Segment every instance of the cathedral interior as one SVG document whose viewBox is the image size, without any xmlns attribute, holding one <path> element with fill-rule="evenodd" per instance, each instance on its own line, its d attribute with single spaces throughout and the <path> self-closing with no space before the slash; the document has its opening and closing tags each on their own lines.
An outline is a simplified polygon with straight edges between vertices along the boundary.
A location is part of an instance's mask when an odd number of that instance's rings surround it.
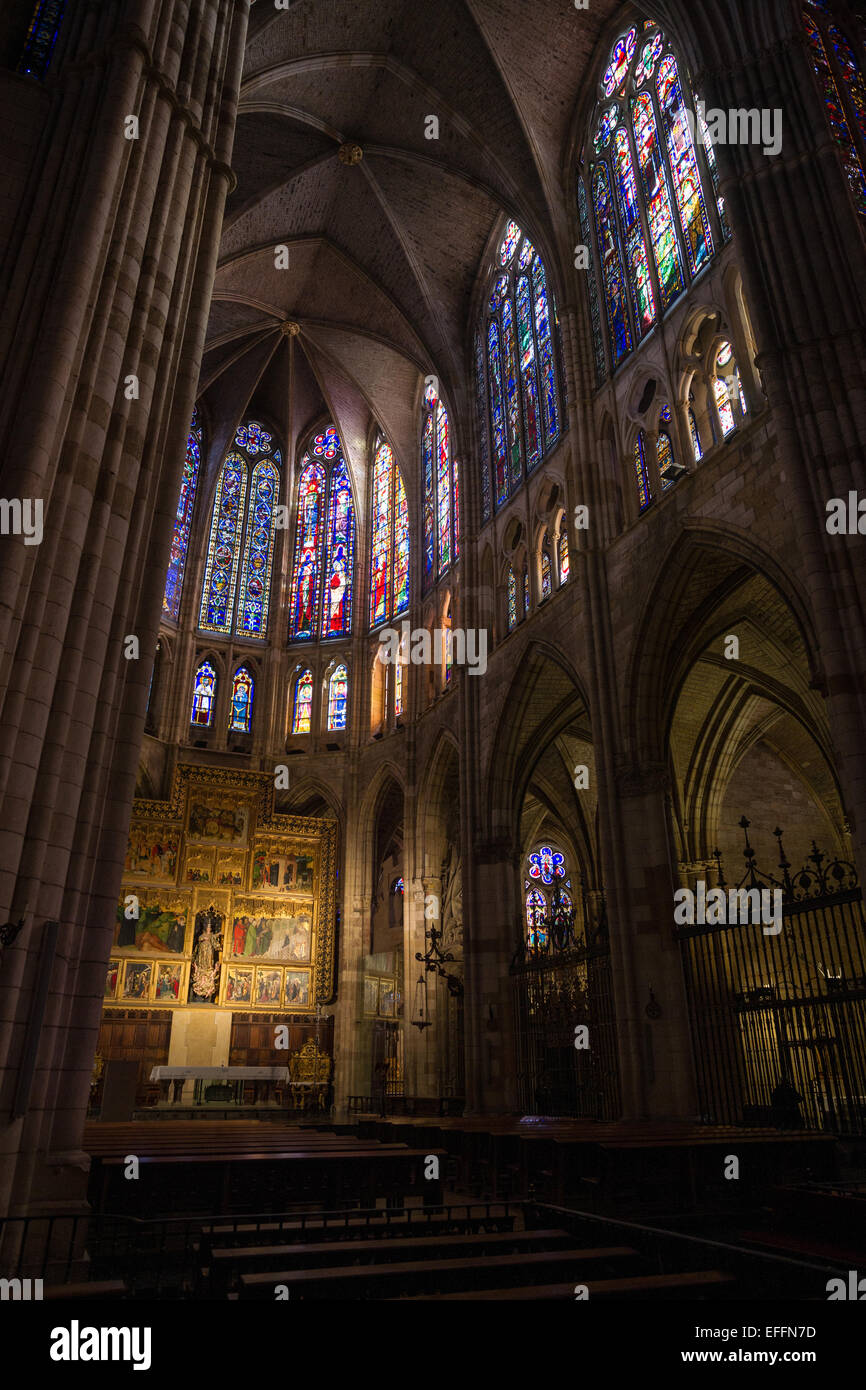
<svg viewBox="0 0 866 1390">
<path fill-rule="evenodd" d="M 614 1300 L 822 1297 L 826 1278 L 866 1257 L 866 953 L 860 876 L 866 869 L 866 294 L 866 22 L 855 0 L 591 0 L 377 0 L 9 0 L 0 19 L 0 98 L 6 135 L 0 216 L 2 491 L 0 506 L 0 1270 L 82 1298 L 378 1298 L 574 1299 L 576 1285 Z M 171 1218 L 198 1222 L 199 1246 L 152 1261 L 128 1232 Z M 244 1215 L 250 1248 L 217 1234 L 216 1218 Z"/>
</svg>

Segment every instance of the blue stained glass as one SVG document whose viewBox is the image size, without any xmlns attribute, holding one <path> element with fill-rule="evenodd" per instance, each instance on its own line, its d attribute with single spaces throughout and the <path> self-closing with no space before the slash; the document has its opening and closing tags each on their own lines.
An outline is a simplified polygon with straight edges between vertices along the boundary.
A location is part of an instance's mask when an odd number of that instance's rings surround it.
<svg viewBox="0 0 866 1390">
<path fill-rule="evenodd" d="M 346 729 L 347 719 L 348 675 L 346 666 L 342 664 L 335 669 L 330 678 L 328 686 L 328 731 L 338 731 Z"/>
<path fill-rule="evenodd" d="M 491 312 L 495 312 L 501 303 L 509 285 L 509 279 L 507 274 L 502 274 L 497 279 L 493 291 L 490 296 L 489 305 Z"/>
<path fill-rule="evenodd" d="M 240 455 L 231 452 L 226 459 L 220 475 L 215 499 L 198 626 L 204 630 L 226 633 L 231 632 L 231 627 L 240 555 L 240 531 L 246 482 L 246 467 Z"/>
<path fill-rule="evenodd" d="M 511 300 L 509 296 L 503 302 L 501 314 L 503 371 L 507 412 L 510 455 L 511 487 L 515 486 L 520 480 L 522 475 L 522 458 L 520 405 L 513 314 Z"/>
<path fill-rule="evenodd" d="M 64 16 L 66 0 L 41 0 L 36 4 L 25 43 L 24 50 L 17 70 L 24 75 L 40 78 L 44 77 L 50 65 Z"/>
<path fill-rule="evenodd" d="M 513 257 L 522 234 L 520 229 L 514 221 L 510 221 L 507 226 L 506 233 L 500 248 L 500 263 L 504 266 L 509 264 Z"/>
<path fill-rule="evenodd" d="M 644 439 L 642 431 L 638 436 L 634 449 L 634 464 L 640 511 L 648 507 L 652 499 L 648 469 L 645 456 Z"/>
<path fill-rule="evenodd" d="M 196 410 L 194 412 L 187 443 L 187 448 L 175 521 L 162 607 L 163 616 L 177 621 L 182 595 L 183 579 L 201 457 L 201 431 Z"/>
<path fill-rule="evenodd" d="M 209 728 L 212 723 L 215 703 L 216 673 L 214 667 L 206 661 L 199 666 L 195 676 L 191 717 L 191 724 Z"/>
<path fill-rule="evenodd" d="M 252 421 L 248 421 L 238 429 L 235 438 L 236 445 L 252 455 L 260 453 L 270 453 L 273 437 L 263 429 L 261 425 Z"/>
<path fill-rule="evenodd" d="M 645 199 L 651 241 L 658 273 L 663 309 L 667 307 L 684 287 L 683 273 L 679 248 L 674 227 L 666 172 L 659 139 L 651 94 L 643 91 L 632 103 L 632 118 L 635 140 Z"/>
<path fill-rule="evenodd" d="M 544 427 L 547 447 L 551 447 L 559 433 L 558 407 L 553 348 L 545 273 L 540 257 L 536 256 L 532 268 L 532 275 L 536 333 L 539 350 L 541 387 Z"/>
<path fill-rule="evenodd" d="M 245 552 L 240 591 L 239 615 L 236 630 L 247 636 L 264 637 L 267 631 L 271 564 L 273 554 L 275 511 L 279 487 L 279 473 L 273 464 L 264 461 L 258 463 L 253 471 L 251 500 L 252 516 L 248 522 Z"/>
<path fill-rule="evenodd" d="M 508 577 L 508 628 L 510 632 L 516 625 L 518 620 L 517 607 L 517 581 L 515 572 L 513 568 L 509 568 Z"/>
<path fill-rule="evenodd" d="M 233 681 L 230 724 L 230 732 L 249 732 L 251 725 L 251 716 L 254 687 L 254 683 L 249 671 L 244 667 L 240 667 L 236 673 Z"/>
<path fill-rule="evenodd" d="M 541 455 L 540 425 L 538 415 L 538 398 L 530 292 L 528 276 L 520 275 L 517 286 L 517 307 L 518 333 L 526 437 L 527 463 L 529 470 L 538 462 Z"/>
<path fill-rule="evenodd" d="M 636 30 L 633 28 L 616 42 L 612 51 L 610 61 L 602 79 L 605 96 L 610 96 L 615 89 L 623 84 L 630 64 L 634 54 L 636 43 Z"/>
<path fill-rule="evenodd" d="M 586 196 L 583 179 L 578 178 L 578 204 L 582 242 L 587 247 L 589 263 L 586 274 L 587 278 L 593 339 L 596 381 L 596 385 L 601 385 L 606 375 L 606 364 L 602 332 L 598 294 L 588 216 Z"/>
<path fill-rule="evenodd" d="M 494 320 L 489 323 L 488 334 L 488 356 L 491 414 L 493 433 L 496 491 L 496 506 L 506 499 L 509 491 L 506 425 L 503 402 L 502 379 L 502 368 L 498 324 Z"/>
<path fill-rule="evenodd" d="M 617 227 L 612 202 L 608 169 L 606 164 L 602 163 L 594 167 L 592 183 L 597 235 L 601 258 L 607 318 L 614 365 L 618 364 L 633 348 L 626 297 L 624 274 Z"/>
<path fill-rule="evenodd" d="M 528 239 L 524 239 L 518 260 L 518 266 L 520 270 L 525 270 L 532 260 L 535 253 L 534 247 Z"/>
<path fill-rule="evenodd" d="M 556 877 L 564 877 L 565 873 L 563 854 L 549 846 L 543 846 L 528 856 L 530 877 L 541 880 L 545 885 L 551 885 Z"/>
<path fill-rule="evenodd" d="M 476 411 L 479 433 L 481 470 L 482 518 L 485 523 L 491 517 L 489 441 L 486 404 L 487 398 L 483 340 L 480 329 L 476 331 L 475 342 L 476 394 Z"/>
</svg>

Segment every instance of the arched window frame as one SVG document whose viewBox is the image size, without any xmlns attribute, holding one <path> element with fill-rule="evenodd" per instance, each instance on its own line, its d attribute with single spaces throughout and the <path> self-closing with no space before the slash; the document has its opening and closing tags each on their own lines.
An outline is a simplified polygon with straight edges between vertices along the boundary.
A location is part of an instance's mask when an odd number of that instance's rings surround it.
<svg viewBox="0 0 866 1390">
<path fill-rule="evenodd" d="M 282 453 L 274 442 L 275 436 L 255 420 L 249 419 L 239 426 L 231 448 L 223 460 L 216 484 L 199 609 L 198 631 L 264 641 L 267 637 L 273 570 L 276 513 L 281 485 Z"/>
<path fill-rule="evenodd" d="M 218 685 L 218 672 L 215 664 L 210 657 L 204 657 L 197 665 L 194 672 L 190 724 L 192 728 L 212 729 L 214 726 Z M 197 717 L 204 714 L 207 717 Z"/>
<path fill-rule="evenodd" d="M 509 565 L 507 579 L 507 600 L 506 623 L 507 631 L 511 632 L 516 628 L 521 618 L 519 599 L 517 574 L 514 565 Z"/>
<path fill-rule="evenodd" d="M 332 422 L 313 431 L 301 456 L 295 493 L 295 531 L 289 613 L 289 642 L 338 640 L 352 633 L 356 550 L 356 527 L 354 498 L 351 480 L 339 434 Z M 301 504 L 315 498 L 315 511 Z"/>
<path fill-rule="evenodd" d="M 327 732 L 344 732 L 348 726 L 349 675 L 347 663 L 341 660 L 329 672 L 326 685 L 326 696 L 325 723 Z M 341 694 L 339 687 L 341 681 L 344 686 Z"/>
<path fill-rule="evenodd" d="M 556 550 L 557 568 L 559 587 L 565 584 L 570 576 L 570 564 L 571 560 L 569 546 L 566 512 L 563 512 L 558 525 L 556 544 Z"/>
<path fill-rule="evenodd" d="M 193 411 L 188 437 L 172 539 L 162 605 L 162 619 L 175 623 L 179 619 L 188 549 L 195 507 L 195 501 L 204 450 L 204 433 L 197 407 Z"/>
<path fill-rule="evenodd" d="M 237 667 L 232 678 L 228 725 L 229 733 L 247 734 L 251 732 L 251 722 L 255 695 L 256 679 L 248 663 L 244 662 Z M 244 722 L 238 723 L 239 711 L 243 707 L 240 701 L 239 690 L 246 688 L 247 698 L 245 703 L 246 717 Z"/>
<path fill-rule="evenodd" d="M 408 505 L 403 478 L 393 450 L 384 436 L 380 434 L 375 442 L 371 472 L 370 511 L 370 555 L 369 624 L 371 631 L 408 610 L 410 596 L 411 542 L 408 515 Z"/>
<path fill-rule="evenodd" d="M 647 456 L 647 446 L 644 431 L 638 429 L 632 449 L 632 457 L 639 512 L 642 513 L 650 506 L 654 499 Z"/>
<path fill-rule="evenodd" d="M 842 6 L 831 6 L 820 0 L 803 0 L 802 19 L 809 59 L 824 108 L 824 113 L 838 151 L 850 197 L 857 213 L 861 232 L 866 237 L 866 75 L 866 49 L 854 15 L 844 15 Z"/>
<path fill-rule="evenodd" d="M 588 138 L 585 183 L 578 179 L 578 213 L 589 203 L 588 215 L 580 220 L 591 259 L 601 267 L 597 284 L 592 266 L 588 272 L 591 315 L 593 294 L 600 296 L 604 311 L 596 316 L 607 337 L 608 362 L 614 371 L 657 325 L 659 316 L 685 292 L 730 237 L 723 201 L 718 191 L 718 171 L 708 132 L 685 119 L 697 107 L 684 61 L 666 30 L 647 19 L 630 24 L 613 42 L 607 67 L 601 72 Z M 639 147 L 638 124 L 649 138 Z"/>
<path fill-rule="evenodd" d="M 482 513 L 486 521 L 557 446 L 564 429 L 564 395 L 558 336 L 558 318 L 552 284 L 541 256 L 515 221 L 508 221 L 496 258 L 496 268 L 486 294 L 484 310 L 475 345 L 476 385 L 476 411 L 481 439 Z"/>
<path fill-rule="evenodd" d="M 313 730 L 313 700 L 315 684 L 312 668 L 308 666 L 297 670 L 292 682 L 291 733 L 293 737 L 311 734 Z"/>
</svg>

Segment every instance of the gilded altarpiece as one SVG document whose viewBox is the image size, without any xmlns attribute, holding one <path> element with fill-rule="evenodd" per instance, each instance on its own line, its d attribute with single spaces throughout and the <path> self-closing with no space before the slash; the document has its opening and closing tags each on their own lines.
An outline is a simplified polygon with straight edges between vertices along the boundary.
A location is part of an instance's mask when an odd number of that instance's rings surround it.
<svg viewBox="0 0 866 1390">
<path fill-rule="evenodd" d="M 331 821 L 278 814 L 273 808 L 274 783 L 267 774 L 178 766 L 169 801 L 134 801 L 128 848 L 116 917 L 114 946 L 105 985 L 105 1000 L 124 1005 L 203 1006 L 311 1013 L 333 998 L 336 864 L 336 826 Z"/>
</svg>

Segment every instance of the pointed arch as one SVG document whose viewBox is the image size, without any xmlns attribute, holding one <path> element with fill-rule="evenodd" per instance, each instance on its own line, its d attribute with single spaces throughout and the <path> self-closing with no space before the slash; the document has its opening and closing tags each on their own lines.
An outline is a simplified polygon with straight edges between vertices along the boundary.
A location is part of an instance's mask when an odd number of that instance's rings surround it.
<svg viewBox="0 0 866 1390">
<path fill-rule="evenodd" d="M 255 682 L 252 674 L 247 665 L 241 665 L 235 672 L 232 684 L 229 726 L 229 732 L 250 733 L 251 723 Z"/>
<path fill-rule="evenodd" d="M 210 660 L 204 659 L 196 669 L 193 685 L 191 716 L 191 725 L 208 728 L 212 727 L 215 711 L 217 680 L 217 672 Z"/>
<path fill-rule="evenodd" d="M 327 730 L 331 732 L 345 730 L 347 726 L 348 702 L 348 671 L 345 663 L 340 663 L 333 671 L 328 679 L 327 700 Z"/>
<path fill-rule="evenodd" d="M 293 688 L 292 717 L 292 734 L 296 735 L 312 733 L 313 672 L 308 666 L 296 678 Z"/>
</svg>

